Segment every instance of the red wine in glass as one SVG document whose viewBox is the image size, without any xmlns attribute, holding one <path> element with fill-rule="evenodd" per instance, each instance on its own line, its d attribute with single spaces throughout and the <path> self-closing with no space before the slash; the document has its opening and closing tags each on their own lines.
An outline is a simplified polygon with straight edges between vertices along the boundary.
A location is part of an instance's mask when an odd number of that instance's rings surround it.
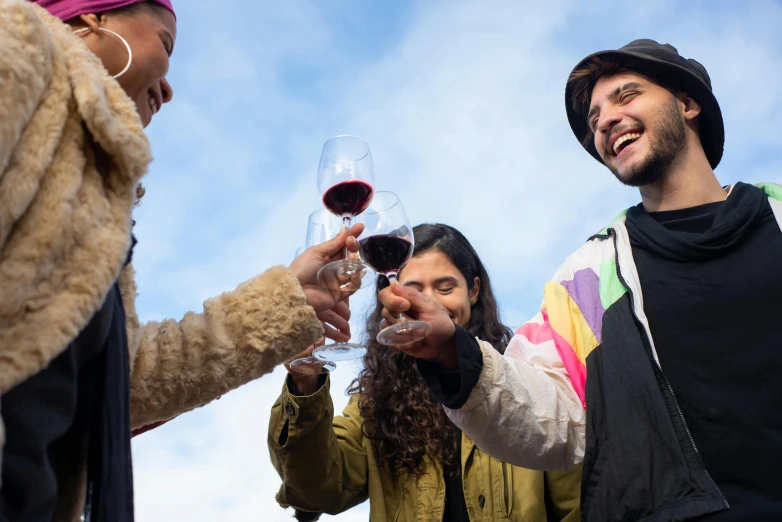
<svg viewBox="0 0 782 522">
<path fill-rule="evenodd" d="M 413 231 L 403 207 L 397 196 L 390 192 L 378 192 L 366 212 L 360 217 L 365 226 L 364 235 L 359 241 L 362 259 L 379 273 L 385 274 L 391 282 L 395 280 L 398 272 L 410 259 L 414 250 Z M 399 322 L 382 330 L 377 336 L 377 342 L 386 345 L 405 345 L 424 339 L 431 330 L 431 325 L 424 321 L 408 319 L 405 314 L 399 313 Z"/>
<path fill-rule="evenodd" d="M 368 183 L 361 180 L 348 180 L 332 186 L 323 194 L 323 203 L 326 208 L 334 214 L 341 217 L 348 216 L 356 216 L 365 210 L 371 202 L 374 192 L 372 186 Z"/>
<path fill-rule="evenodd" d="M 369 236 L 359 241 L 364 261 L 379 273 L 387 274 L 398 270 L 408 262 L 413 250 L 413 244 L 408 240 L 402 237 L 387 235 Z"/>
</svg>

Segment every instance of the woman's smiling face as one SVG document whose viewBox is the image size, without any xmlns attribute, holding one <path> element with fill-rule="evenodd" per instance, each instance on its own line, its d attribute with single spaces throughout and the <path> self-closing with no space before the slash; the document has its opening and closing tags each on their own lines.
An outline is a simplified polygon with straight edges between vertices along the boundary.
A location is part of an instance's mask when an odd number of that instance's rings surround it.
<svg viewBox="0 0 782 522">
<path fill-rule="evenodd" d="M 398 274 L 398 279 L 401 284 L 412 287 L 435 298 L 445 307 L 453 321 L 461 327 L 465 327 L 469 324 L 472 307 L 477 301 L 480 289 L 480 278 L 475 277 L 470 286 L 464 276 L 445 254 L 436 250 L 432 250 L 419 256 L 413 257 Z"/>
</svg>

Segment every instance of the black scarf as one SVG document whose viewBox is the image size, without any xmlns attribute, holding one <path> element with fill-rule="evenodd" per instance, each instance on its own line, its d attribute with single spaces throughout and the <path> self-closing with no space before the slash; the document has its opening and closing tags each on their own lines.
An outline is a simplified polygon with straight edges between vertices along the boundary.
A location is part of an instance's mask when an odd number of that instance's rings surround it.
<svg viewBox="0 0 782 522">
<path fill-rule="evenodd" d="M 87 495 L 85 514 L 85 522 L 133 522 L 133 491 L 129 394 L 130 388 L 130 370 L 125 315 L 118 282 L 109 293 L 101 313 L 106 328 L 105 347 L 101 354 L 95 361 L 97 379 L 94 384 L 94 401 L 90 435 Z M 130 263 L 136 239 L 132 236 L 132 245 L 125 264 Z"/>
<path fill-rule="evenodd" d="M 758 219 L 762 217 L 765 207 L 766 195 L 762 190 L 752 185 L 739 182 L 734 187 L 726 201 L 719 206 L 719 211 L 714 213 L 714 220 L 710 228 L 704 233 L 675 233 L 669 230 L 643 209 L 642 204 L 630 208 L 627 214 L 627 227 L 634 244 L 638 244 L 660 257 L 678 262 L 699 261 L 713 258 L 739 246 L 746 236 L 747 232 L 755 227 Z M 671 215 L 679 211 L 665 211 L 669 218 L 675 218 Z"/>
</svg>

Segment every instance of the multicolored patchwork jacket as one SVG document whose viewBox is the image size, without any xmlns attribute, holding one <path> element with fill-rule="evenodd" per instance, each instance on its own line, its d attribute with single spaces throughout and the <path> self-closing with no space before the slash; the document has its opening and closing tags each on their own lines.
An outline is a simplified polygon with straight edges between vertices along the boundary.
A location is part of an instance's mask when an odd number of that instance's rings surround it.
<svg viewBox="0 0 782 522">
<path fill-rule="evenodd" d="M 582 521 L 636 520 L 653 521 L 686 520 L 725 509 L 728 504 L 706 470 L 658 358 L 644 308 L 639 278 L 633 257 L 623 211 L 611 225 L 593 237 L 567 259 L 544 289 L 544 299 L 539 313 L 518 330 L 503 356 L 487 345 L 483 346 L 483 370 L 467 402 L 457 410 L 445 409 L 452 420 L 484 451 L 513 465 L 543 470 L 565 470 L 583 460 Z M 775 216 L 782 229 L 782 185 L 765 183 L 757 185 L 766 193 Z"/>
</svg>

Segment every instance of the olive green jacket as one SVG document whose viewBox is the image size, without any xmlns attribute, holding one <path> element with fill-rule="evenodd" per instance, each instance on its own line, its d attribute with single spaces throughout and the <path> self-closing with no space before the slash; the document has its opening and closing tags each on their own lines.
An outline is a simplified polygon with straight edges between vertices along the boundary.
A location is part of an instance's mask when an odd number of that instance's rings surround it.
<svg viewBox="0 0 782 522">
<path fill-rule="evenodd" d="M 281 395 L 272 408 L 268 441 L 272 461 L 283 481 L 277 500 L 283 507 L 291 506 L 306 511 L 334 514 L 343 512 L 370 499 L 370 518 L 373 522 L 442 521 L 445 499 L 445 483 L 441 466 L 430 459 L 425 458 L 423 473 L 417 477 L 404 472 L 392 474 L 383 469 L 375 454 L 372 443 L 363 433 L 357 395 L 352 396 L 342 416 L 334 417 L 329 381 L 311 396 L 295 396 L 290 393 L 287 380 Z M 528 470 L 503 463 L 480 451 L 468 437 L 462 436 L 461 461 L 464 495 L 471 521 L 495 521 L 506 520 L 530 522 L 559 521 L 576 522 L 579 518 L 581 466 L 567 473 L 554 473 Z"/>
</svg>

